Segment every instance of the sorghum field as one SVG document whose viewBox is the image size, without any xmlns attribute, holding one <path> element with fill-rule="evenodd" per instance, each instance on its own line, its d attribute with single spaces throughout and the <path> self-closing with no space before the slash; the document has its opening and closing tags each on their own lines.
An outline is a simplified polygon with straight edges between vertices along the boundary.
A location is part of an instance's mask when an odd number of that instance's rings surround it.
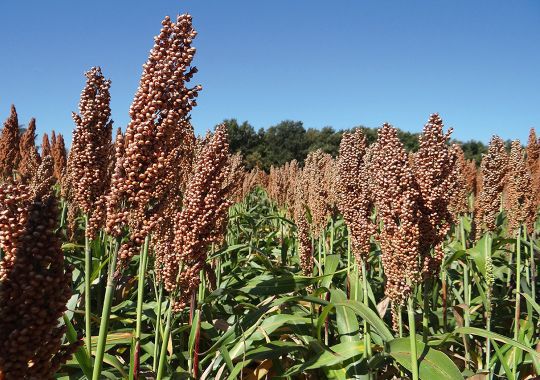
<svg viewBox="0 0 540 380">
<path fill-rule="evenodd" d="M 202 86 L 191 84 L 198 70 L 191 65 L 196 50 L 192 45 L 196 35 L 190 15 L 180 15 L 175 21 L 165 17 L 146 64 L 130 110 L 131 121 L 125 130 L 114 131 L 110 115 L 110 82 L 96 66 L 87 71 L 68 154 L 62 134 L 45 135 L 38 152 L 34 119 L 21 136 L 15 106 L 4 124 L 0 140 L 0 380 L 8 379 L 415 379 L 531 379 L 540 374 L 540 309 L 536 265 L 539 259 L 540 143 L 532 129 L 526 147 L 516 140 L 508 147 L 495 135 L 480 164 L 466 160 L 461 147 L 450 143 L 450 134 L 437 114 L 429 115 L 416 152 L 408 154 L 391 124 L 379 128 L 377 142 L 368 145 L 361 129 L 343 135 L 337 158 L 319 150 L 310 153 L 303 164 L 293 161 L 268 171 L 244 169 L 242 155 L 229 153 L 227 129 L 223 124 L 203 138 L 196 138 L 189 117 Z"/>
</svg>

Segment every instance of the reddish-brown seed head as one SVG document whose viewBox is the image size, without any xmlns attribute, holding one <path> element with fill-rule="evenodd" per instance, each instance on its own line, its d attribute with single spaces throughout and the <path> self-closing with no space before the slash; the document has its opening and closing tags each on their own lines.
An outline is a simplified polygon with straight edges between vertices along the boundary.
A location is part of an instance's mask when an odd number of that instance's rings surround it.
<svg viewBox="0 0 540 380">
<path fill-rule="evenodd" d="M 4 124 L 0 138 L 0 179 L 9 180 L 13 180 L 13 174 L 17 167 L 20 160 L 19 142 L 20 138 L 17 112 L 14 105 L 12 105 L 10 115 Z"/>
</svg>

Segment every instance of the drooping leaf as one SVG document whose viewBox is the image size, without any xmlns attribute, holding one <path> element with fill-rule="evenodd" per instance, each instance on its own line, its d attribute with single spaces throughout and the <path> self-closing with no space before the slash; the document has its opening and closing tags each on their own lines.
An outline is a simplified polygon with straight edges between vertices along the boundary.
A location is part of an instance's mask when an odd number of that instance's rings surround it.
<svg viewBox="0 0 540 380">
<path fill-rule="evenodd" d="M 425 345 L 421 342 L 417 340 L 416 344 L 420 379 L 427 380 L 462 380 L 463 376 L 458 368 L 452 360 L 447 355 L 442 352 Z M 410 339 L 408 338 L 398 338 L 393 340 L 388 343 L 388 351 L 390 355 L 404 367 L 411 372 L 411 362 Z"/>
</svg>

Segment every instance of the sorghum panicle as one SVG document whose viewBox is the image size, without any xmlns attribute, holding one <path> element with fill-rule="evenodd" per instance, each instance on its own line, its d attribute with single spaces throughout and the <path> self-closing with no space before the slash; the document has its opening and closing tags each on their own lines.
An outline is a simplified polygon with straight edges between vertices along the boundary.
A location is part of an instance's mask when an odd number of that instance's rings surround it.
<svg viewBox="0 0 540 380">
<path fill-rule="evenodd" d="M 527 164 L 531 173 L 537 169 L 537 164 L 540 157 L 540 144 L 537 138 L 536 133 L 534 128 L 531 128 L 529 134 L 528 142 L 526 150 L 527 156 Z"/>
<path fill-rule="evenodd" d="M 504 180 L 506 175 L 508 158 L 505 149 L 503 140 L 497 136 L 493 136 L 490 141 L 487 153 L 483 155 L 481 166 L 481 188 L 475 207 L 475 220 L 476 228 L 480 231 L 494 231 L 496 227 L 496 219 L 500 210 L 501 198 L 505 182 Z"/>
<path fill-rule="evenodd" d="M 370 238 L 375 232 L 374 226 L 370 218 L 373 206 L 368 184 L 367 170 L 365 162 L 365 156 L 367 149 L 366 139 L 360 128 L 353 132 L 344 134 L 339 148 L 339 155 L 337 159 L 337 201 L 338 207 L 351 233 L 351 249 L 358 263 L 369 254 L 370 248 Z"/>
<path fill-rule="evenodd" d="M 254 167 L 251 171 L 247 172 L 244 178 L 242 186 L 242 198 L 244 198 L 248 195 L 257 187 L 267 187 L 268 182 L 266 179 L 267 176 L 264 171 L 260 170 L 258 167 Z"/>
<path fill-rule="evenodd" d="M 312 242 L 310 236 L 309 230 L 309 226 L 304 210 L 304 212 L 298 212 L 297 217 L 295 221 L 297 227 L 298 251 L 299 256 L 300 260 L 300 266 L 302 270 L 303 275 L 308 276 L 312 275 L 314 263 L 313 250 Z"/>
<path fill-rule="evenodd" d="M 464 153 L 460 145 L 454 144 L 450 147 L 455 158 L 454 174 L 455 180 L 454 185 L 452 188 L 449 209 L 452 213 L 455 220 L 469 211 L 468 204 L 468 197 L 472 190 L 468 181 L 469 169 L 469 165 L 465 158 Z"/>
<path fill-rule="evenodd" d="M 10 115 L 4 124 L 0 138 L 0 180 L 7 180 L 11 181 L 13 178 L 13 174 L 17 167 L 20 159 L 19 144 L 20 137 L 18 119 L 17 113 L 14 105 L 12 105 Z"/>
<path fill-rule="evenodd" d="M 58 206 L 50 187 L 52 180 L 41 176 L 52 172 L 52 164 L 49 158 L 44 160 L 35 178 L 43 181 L 35 184 L 33 190 L 23 185 L 13 185 L 5 184 L 0 186 L 0 244 L 6 256 L 0 264 L 0 377 L 7 379 L 53 379 L 58 368 L 69 359 L 79 343 L 62 345 L 66 326 L 60 326 L 59 321 L 66 309 L 67 302 L 71 296 L 71 272 L 65 269 L 64 258 L 60 238 L 56 230 L 57 226 Z"/>
<path fill-rule="evenodd" d="M 227 190 L 224 184 L 229 174 L 230 168 L 228 164 L 229 150 L 227 130 L 224 124 L 217 127 L 214 134 L 208 136 L 196 158 L 192 175 L 188 182 L 183 199 L 183 206 L 175 221 L 174 251 L 167 252 L 163 262 L 162 275 L 166 289 L 170 291 L 178 291 L 177 300 L 174 307 L 177 311 L 183 309 L 200 282 L 199 273 L 205 266 L 209 246 L 218 241 L 223 232 L 224 224 L 219 222 L 227 216 L 227 211 L 232 202 L 227 199 Z"/>
<path fill-rule="evenodd" d="M 420 233 L 422 237 L 420 241 L 420 248 L 424 263 L 422 271 L 423 277 L 432 277 L 437 276 L 444 254 L 441 244 L 444 240 L 454 220 L 449 208 L 451 203 L 451 197 L 456 184 L 455 168 L 456 164 L 456 156 L 449 147 L 448 143 L 452 129 L 444 133 L 442 120 L 438 114 L 432 114 L 419 139 L 420 147 L 414 155 L 414 164 L 413 169 L 415 178 L 420 194 Z"/>
<path fill-rule="evenodd" d="M 286 188 L 285 201 L 289 216 L 293 216 L 294 212 L 295 199 L 296 195 L 296 189 L 297 183 L 301 177 L 301 170 L 298 164 L 297 160 L 293 159 L 293 160 L 287 163 L 284 168 L 287 183 Z"/>
<path fill-rule="evenodd" d="M 305 172 L 302 168 L 298 170 L 295 186 L 295 199 L 293 207 L 293 216 L 297 229 L 297 233 L 298 253 L 300 261 L 300 268 L 302 269 L 302 273 L 306 276 L 312 275 L 314 262 L 312 241 L 310 233 L 310 227 L 307 218 L 306 212 L 307 204 L 307 196 L 308 186 L 306 186 L 307 181 Z"/>
<path fill-rule="evenodd" d="M 47 133 L 44 133 L 42 138 L 41 151 L 41 156 L 44 157 L 51 155 L 52 155 L 52 147 Z M 53 133 L 54 139 L 52 139 L 54 143 L 55 138 L 54 134 L 54 130 Z"/>
<path fill-rule="evenodd" d="M 79 114 L 73 113 L 73 118 L 76 125 L 73 135 L 72 145 L 67 164 L 67 184 L 69 188 L 73 206 L 79 209 L 90 218 L 96 208 L 96 204 L 109 188 L 108 168 L 109 154 L 111 143 L 112 125 L 110 105 L 110 80 L 105 79 L 99 67 L 92 67 L 85 75 L 87 79 L 86 84 L 81 94 L 79 105 Z M 87 229 L 86 234 L 90 239 L 96 234 L 96 229 Z"/>
<path fill-rule="evenodd" d="M 53 134 L 51 150 L 51 157 L 53 158 L 54 166 L 54 176 L 58 182 L 62 182 L 67 164 L 67 151 L 65 145 L 64 139 L 62 134 L 55 135 L 53 130 Z"/>
<path fill-rule="evenodd" d="M 529 173 L 527 164 L 521 144 L 519 140 L 514 140 L 511 145 L 511 149 L 508 161 L 508 168 L 507 183 L 505 195 L 505 207 L 507 214 L 509 230 L 515 233 L 523 223 L 527 225 L 528 231 L 532 231 L 536 216 L 536 211 L 533 204 L 533 198 L 530 173 Z"/>
<path fill-rule="evenodd" d="M 267 192 L 270 198 L 280 207 L 285 207 L 286 199 L 286 189 L 288 185 L 284 166 L 280 167 L 271 166 L 270 171 L 268 177 Z"/>
<path fill-rule="evenodd" d="M 21 182 L 26 184 L 30 182 L 33 176 L 35 175 L 41 160 L 40 156 L 35 145 L 36 132 L 36 125 L 35 120 L 33 117 L 29 123 L 27 130 L 23 134 L 20 139 L 19 149 L 21 158 L 18 167 L 18 174 Z"/>
<path fill-rule="evenodd" d="M 237 202 L 241 200 L 242 185 L 244 181 L 245 173 L 243 162 L 243 158 L 241 153 L 235 153 L 230 155 L 228 159 L 228 175 L 223 185 L 227 195 L 227 199 L 232 202 Z"/>
<path fill-rule="evenodd" d="M 535 129 L 531 128 L 528 141 L 527 150 L 527 162 L 532 182 L 533 204 L 535 211 L 540 207 L 540 141 L 537 139 Z"/>
<path fill-rule="evenodd" d="M 388 124 L 384 124 L 378 132 L 378 139 L 369 151 L 368 157 L 369 163 L 370 187 L 377 209 L 378 217 L 382 224 L 378 237 L 381 246 L 383 267 L 387 279 L 385 292 L 394 305 L 393 319 L 395 327 L 397 322 L 394 308 L 405 303 L 415 285 L 420 279 L 421 270 L 420 239 L 420 212 L 419 208 L 420 194 L 407 154 L 397 135 L 397 130 Z"/>
<path fill-rule="evenodd" d="M 53 162 L 51 156 L 47 156 L 43 158 L 43 159 L 34 176 L 30 185 L 30 189 L 34 198 L 42 198 L 47 195 L 50 191 L 55 182 L 53 174 Z"/>
<path fill-rule="evenodd" d="M 196 50 L 191 45 L 197 33 L 193 28 L 191 16 L 184 14 L 178 16 L 175 24 L 168 16 L 163 20 L 161 32 L 156 38 L 148 60 L 144 66 L 139 86 L 130 109 L 131 120 L 127 128 L 124 139 L 124 156 L 117 163 L 107 207 L 107 228 L 110 233 L 117 234 L 125 227 L 129 227 L 131 234 L 130 241 L 122 246 L 119 255 L 119 263 L 124 264 L 137 252 L 145 237 L 153 228 L 166 207 L 170 192 L 177 192 L 182 186 L 182 181 L 187 177 L 186 168 L 190 169 L 194 145 L 194 131 L 189 121 L 189 113 L 196 104 L 196 98 L 202 86 L 186 87 L 198 69 L 190 65 Z"/>
<path fill-rule="evenodd" d="M 321 149 L 308 153 L 306 158 L 303 173 L 303 179 L 307 205 L 311 213 L 312 219 L 312 232 L 314 236 L 319 236 L 328 223 L 328 219 L 333 212 L 335 204 L 334 193 L 333 187 L 334 183 L 335 163 L 330 154 L 324 153 Z"/>
</svg>

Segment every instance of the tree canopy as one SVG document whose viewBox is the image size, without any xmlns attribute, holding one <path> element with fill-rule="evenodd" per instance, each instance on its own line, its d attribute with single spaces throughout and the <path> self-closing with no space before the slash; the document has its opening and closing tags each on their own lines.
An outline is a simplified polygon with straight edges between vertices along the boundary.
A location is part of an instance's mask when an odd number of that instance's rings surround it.
<svg viewBox="0 0 540 380">
<path fill-rule="evenodd" d="M 308 153 L 317 149 L 321 149 L 335 157 L 338 153 L 342 134 L 350 130 L 337 130 L 328 126 L 320 129 L 310 128 L 306 129 L 301 121 L 285 120 L 266 129 L 261 128 L 257 132 L 254 127 L 246 121 L 240 123 L 235 119 L 228 119 L 223 122 L 227 127 L 229 133 L 230 147 L 233 152 L 241 152 L 245 160 L 245 164 L 248 169 L 258 167 L 268 171 L 272 165 L 279 166 L 295 158 L 301 165 Z M 485 144 L 479 141 L 471 140 L 466 142 L 454 141 L 462 146 L 466 158 L 480 162 L 481 156 L 487 149 Z M 419 133 L 414 133 L 398 130 L 399 137 L 408 151 L 417 151 L 419 144 Z M 369 128 L 360 125 L 351 129 L 359 128 L 363 131 L 369 144 L 373 143 L 377 137 L 377 128 Z"/>
</svg>

